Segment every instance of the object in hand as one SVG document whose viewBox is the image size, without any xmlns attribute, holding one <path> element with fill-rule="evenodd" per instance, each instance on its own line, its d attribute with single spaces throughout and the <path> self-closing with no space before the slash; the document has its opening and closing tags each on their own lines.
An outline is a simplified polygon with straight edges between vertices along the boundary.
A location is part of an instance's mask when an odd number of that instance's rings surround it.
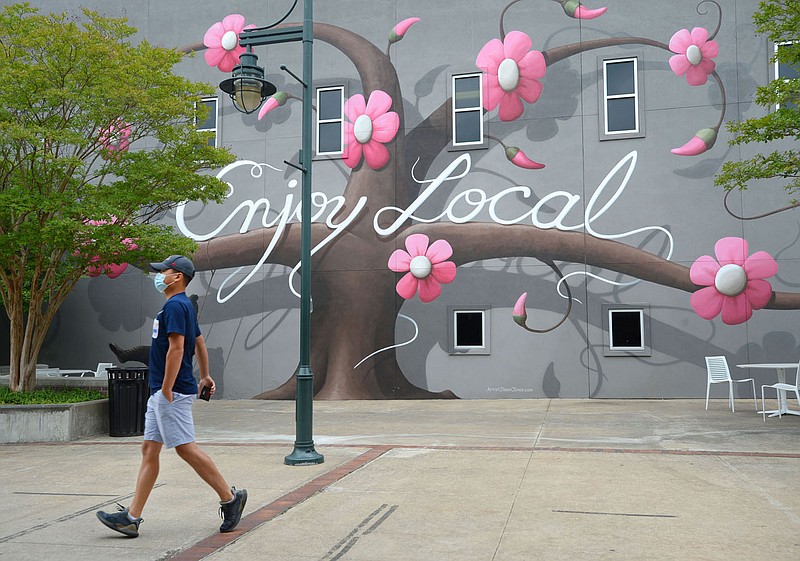
<svg viewBox="0 0 800 561">
<path fill-rule="evenodd" d="M 211 396 L 211 387 L 209 386 L 205 386 L 201 389 L 200 393 L 199 398 L 206 401 L 209 401 Z"/>
</svg>

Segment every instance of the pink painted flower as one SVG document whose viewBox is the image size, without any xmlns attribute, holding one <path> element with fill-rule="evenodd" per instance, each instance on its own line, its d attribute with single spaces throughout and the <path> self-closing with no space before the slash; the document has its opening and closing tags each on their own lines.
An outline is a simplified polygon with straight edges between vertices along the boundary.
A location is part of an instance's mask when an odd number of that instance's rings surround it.
<svg viewBox="0 0 800 561">
<path fill-rule="evenodd" d="M 131 125 L 126 122 L 117 122 L 109 125 L 100 132 L 99 139 L 104 151 L 102 155 L 105 159 L 114 158 L 118 158 L 122 152 L 126 152 L 129 148 L 132 129 Z"/>
<path fill-rule="evenodd" d="M 400 41 L 411 26 L 420 21 L 421 18 L 413 17 L 412 18 L 408 18 L 396 24 L 390 33 L 389 38 L 389 45 Z"/>
<path fill-rule="evenodd" d="M 545 77 L 546 65 L 543 55 L 539 51 L 531 50 L 532 42 L 528 35 L 519 31 L 512 31 L 506 35 L 504 42 L 494 38 L 481 49 L 476 59 L 476 65 L 483 70 L 484 102 L 485 109 L 490 111 L 499 105 L 498 115 L 501 121 L 513 121 L 522 115 L 524 108 L 521 99 L 529 103 L 537 102 L 543 88 L 538 79 Z"/>
<path fill-rule="evenodd" d="M 456 273 L 456 265 L 451 261 L 447 261 L 452 255 L 452 248 L 446 240 L 438 240 L 429 246 L 429 237 L 423 234 L 412 234 L 406 238 L 405 243 L 407 251 L 396 249 L 390 257 L 388 265 L 391 270 L 395 272 L 406 273 L 396 285 L 396 291 L 402 298 L 409 300 L 418 292 L 421 301 L 425 303 L 431 302 L 441 294 L 441 284 L 448 284 L 454 280 Z"/>
<path fill-rule="evenodd" d="M 288 98 L 288 93 L 280 91 L 269 97 L 263 105 L 258 115 L 258 120 L 260 120 L 270 111 L 276 108 L 285 104 Z"/>
<path fill-rule="evenodd" d="M 772 294 L 771 284 L 765 280 L 778 272 L 778 265 L 771 255 L 763 251 L 756 252 L 748 257 L 748 245 L 746 240 L 736 237 L 726 237 L 718 241 L 715 245 L 716 260 L 708 255 L 701 256 L 693 264 L 690 270 L 690 278 L 693 283 L 706 286 L 691 295 L 690 302 L 696 313 L 704 319 L 711 320 L 721 313 L 723 323 L 730 325 L 736 325 L 747 321 L 752 315 L 753 310 L 765 307 L 770 301 Z"/>
<path fill-rule="evenodd" d="M 701 154 L 712 148 L 717 139 L 717 130 L 713 128 L 705 128 L 698 131 L 694 137 L 682 146 L 671 150 L 673 154 L 684 156 L 693 156 Z"/>
<path fill-rule="evenodd" d="M 245 29 L 251 29 L 257 27 L 253 24 L 246 25 L 244 16 L 237 14 L 232 14 L 225 17 L 221 22 L 217 22 L 208 29 L 204 36 L 203 42 L 207 49 L 204 54 L 205 59 L 209 66 L 217 66 L 221 72 L 231 72 L 234 67 L 239 64 L 239 57 L 246 49 L 239 45 L 239 34 Z"/>
<path fill-rule="evenodd" d="M 690 33 L 687 29 L 681 29 L 672 36 L 669 43 L 669 50 L 677 54 L 669 58 L 669 64 L 673 72 L 679 76 L 686 75 L 688 84 L 694 86 L 704 85 L 707 81 L 707 76 L 715 70 L 715 63 L 711 59 L 718 55 L 719 49 L 717 42 L 708 40 L 708 30 L 696 26 Z"/>
<path fill-rule="evenodd" d="M 589 9 L 585 7 L 577 0 L 563 0 L 561 3 L 563 9 L 568 16 L 578 19 L 594 19 L 601 16 L 607 11 L 606 7 L 595 9 Z"/>
<path fill-rule="evenodd" d="M 524 292 L 518 299 L 513 309 L 512 316 L 515 322 L 524 327 L 527 319 L 526 302 L 527 296 L 527 292 Z"/>
<path fill-rule="evenodd" d="M 511 146 L 505 148 L 505 154 L 508 160 L 519 167 L 527 169 L 541 169 L 545 167 L 545 165 L 534 161 L 527 157 L 522 150 L 517 147 Z"/>
<path fill-rule="evenodd" d="M 362 94 L 354 95 L 346 101 L 344 107 L 344 112 L 349 122 L 345 121 L 344 126 L 345 164 L 352 169 L 360 163 L 363 155 L 368 166 L 373 169 L 380 169 L 389 162 L 389 153 L 384 144 L 393 140 L 398 132 L 400 121 L 398 114 L 390 110 L 392 103 L 392 99 L 388 94 L 380 90 L 374 90 L 366 103 Z"/>
</svg>

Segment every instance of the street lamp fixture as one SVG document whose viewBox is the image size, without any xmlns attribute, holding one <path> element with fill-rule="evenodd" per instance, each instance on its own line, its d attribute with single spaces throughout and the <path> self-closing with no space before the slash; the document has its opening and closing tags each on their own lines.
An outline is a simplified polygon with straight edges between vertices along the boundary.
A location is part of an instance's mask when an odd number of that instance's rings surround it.
<svg viewBox="0 0 800 561">
<path fill-rule="evenodd" d="M 236 109 L 242 113 L 249 114 L 257 110 L 266 98 L 276 92 L 277 88 L 270 82 L 264 79 L 265 74 L 264 69 L 257 64 L 258 58 L 248 46 L 248 50 L 240 55 L 240 64 L 233 68 L 232 77 L 221 82 L 219 86 L 221 90 L 230 96 Z"/>
<path fill-rule="evenodd" d="M 300 356 L 296 380 L 296 437 L 293 451 L 283 459 L 286 465 L 307 465 L 324 463 L 324 457 L 315 451 L 312 433 L 313 401 L 313 374 L 310 364 L 311 335 L 310 331 L 311 299 L 311 228 L 312 120 L 312 100 L 311 96 L 313 51 L 313 0 L 303 0 L 303 26 L 280 25 L 295 9 L 299 0 L 294 0 L 292 5 L 283 17 L 269 26 L 244 30 L 239 36 L 239 44 L 247 50 L 240 55 L 240 64 L 234 68 L 232 77 L 222 82 L 219 87 L 231 97 L 237 109 L 247 114 L 256 111 L 266 97 L 276 92 L 275 86 L 264 79 L 264 69 L 257 65 L 257 58 L 251 47 L 301 41 L 303 45 L 303 68 L 302 80 L 283 65 L 280 67 L 301 83 L 303 89 L 301 146 L 299 164 L 283 161 L 302 172 L 301 205 L 301 251 Z"/>
</svg>

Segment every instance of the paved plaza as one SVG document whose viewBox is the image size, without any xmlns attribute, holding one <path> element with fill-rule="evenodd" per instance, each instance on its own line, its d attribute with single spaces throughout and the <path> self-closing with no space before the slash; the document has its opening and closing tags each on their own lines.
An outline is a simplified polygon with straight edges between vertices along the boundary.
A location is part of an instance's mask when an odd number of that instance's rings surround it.
<svg viewBox="0 0 800 561">
<path fill-rule="evenodd" d="M 232 485 L 249 489 L 249 499 L 242 522 L 234 533 L 219 535 L 216 497 L 172 451 L 162 453 L 161 476 L 144 512 L 140 538 L 128 539 L 103 527 L 93 513 L 129 503 L 138 467 L 140 438 L 97 437 L 72 443 L 0 445 L 0 561 L 190 560 L 233 561 L 260 559 L 293 561 L 460 560 L 694 560 L 797 559 L 800 554 L 800 496 L 793 487 L 800 479 L 800 417 L 763 418 L 753 412 L 753 401 L 738 400 L 733 414 L 724 400 L 713 400 L 706 412 L 703 400 L 538 400 L 372 401 L 315 402 L 314 439 L 326 462 L 312 466 L 284 466 L 283 457 L 291 451 L 294 437 L 294 402 L 216 401 L 194 404 L 199 441 Z"/>
</svg>

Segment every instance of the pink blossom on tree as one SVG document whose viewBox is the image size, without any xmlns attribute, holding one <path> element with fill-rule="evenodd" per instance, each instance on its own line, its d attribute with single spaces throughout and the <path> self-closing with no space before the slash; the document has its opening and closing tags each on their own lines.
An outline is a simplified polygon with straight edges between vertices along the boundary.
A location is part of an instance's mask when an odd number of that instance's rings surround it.
<svg viewBox="0 0 800 561">
<path fill-rule="evenodd" d="M 363 155 L 369 167 L 376 170 L 385 166 L 389 160 L 389 150 L 383 145 L 394 139 L 399 129 L 400 121 L 399 115 L 393 111 L 389 111 L 392 105 L 392 99 L 386 92 L 379 90 L 374 90 L 366 103 L 363 95 L 357 94 L 348 99 L 344 106 L 344 113 L 349 121 L 344 121 L 344 163 L 352 169 L 359 165 Z"/>
<path fill-rule="evenodd" d="M 441 294 L 441 284 L 448 284 L 454 280 L 456 273 L 456 265 L 451 261 L 447 261 L 452 255 L 452 247 L 446 240 L 440 239 L 429 245 L 429 237 L 423 234 L 412 234 L 406 238 L 405 243 L 407 251 L 400 249 L 395 250 L 390 257 L 388 265 L 393 272 L 406 273 L 396 285 L 396 291 L 403 298 L 408 300 L 418 293 L 421 301 L 425 303 L 431 302 Z"/>
<path fill-rule="evenodd" d="M 105 159 L 112 158 L 118 158 L 122 152 L 126 152 L 129 148 L 130 142 L 130 136 L 132 132 L 132 128 L 130 124 L 125 122 L 117 122 L 109 125 L 100 132 L 99 139 L 104 151 L 102 155 Z"/>
<path fill-rule="evenodd" d="M 769 303 L 772 296 L 772 287 L 765 279 L 776 274 L 778 270 L 777 262 L 766 252 L 760 251 L 748 256 L 748 245 L 746 240 L 736 237 L 726 237 L 715 243 L 715 254 L 717 259 L 707 255 L 702 256 L 695 261 L 690 270 L 690 278 L 693 283 L 706 286 L 691 295 L 690 302 L 696 313 L 704 319 L 711 320 L 721 313 L 723 323 L 730 325 L 734 325 L 746 322 L 752 315 L 753 309 L 761 309 Z"/>
<path fill-rule="evenodd" d="M 704 85 L 707 81 L 707 76 L 715 71 L 715 63 L 711 59 L 718 55 L 719 49 L 716 41 L 708 40 L 709 33 L 705 28 L 696 27 L 690 32 L 686 29 L 681 29 L 672 36 L 669 43 L 669 50 L 676 54 L 669 59 L 669 64 L 673 72 L 680 77 L 686 75 L 688 84 L 694 86 Z"/>
<path fill-rule="evenodd" d="M 239 57 L 246 49 L 239 45 L 239 34 L 245 29 L 251 29 L 257 27 L 253 24 L 245 25 L 245 17 L 236 13 L 227 16 L 220 22 L 214 23 L 207 31 L 204 36 L 203 42 L 207 49 L 204 54 L 206 62 L 211 66 L 217 66 L 221 72 L 230 72 L 239 62 Z"/>
<path fill-rule="evenodd" d="M 531 50 L 532 42 L 528 35 L 519 31 L 510 31 L 502 42 L 498 39 L 491 40 L 480 51 L 476 59 L 476 65 L 483 70 L 484 108 L 490 111 L 499 105 L 498 115 L 501 121 L 512 121 L 520 117 L 525 110 L 521 100 L 532 103 L 537 101 L 542 91 L 542 84 L 537 80 L 545 76 L 546 65 L 542 52 Z"/>
</svg>

